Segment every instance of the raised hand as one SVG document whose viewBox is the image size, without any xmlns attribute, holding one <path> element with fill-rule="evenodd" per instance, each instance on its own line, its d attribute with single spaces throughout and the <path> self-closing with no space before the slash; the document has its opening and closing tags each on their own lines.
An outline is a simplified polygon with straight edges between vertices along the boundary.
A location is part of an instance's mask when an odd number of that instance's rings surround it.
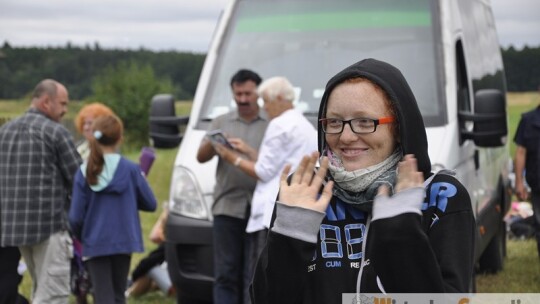
<svg viewBox="0 0 540 304">
<path fill-rule="evenodd" d="M 406 154 L 403 159 L 398 165 L 397 183 L 395 188 L 395 192 L 397 193 L 404 190 L 417 187 L 422 187 L 423 183 L 423 173 L 418 171 L 417 162 L 416 158 L 411 154 Z M 388 187 L 383 185 L 378 190 L 378 195 L 383 194 L 388 195 L 389 192 Z"/>
<path fill-rule="evenodd" d="M 317 172 L 315 166 L 319 155 L 317 151 L 310 155 L 304 156 L 297 169 L 293 175 L 289 186 L 287 179 L 291 166 L 287 165 L 281 174 L 279 201 L 284 204 L 314 210 L 320 212 L 325 212 L 332 196 L 333 181 L 329 181 L 324 187 L 322 193 L 319 193 L 320 189 L 323 184 L 326 174 L 328 166 L 328 160 L 325 156 L 321 162 L 321 166 Z"/>
</svg>

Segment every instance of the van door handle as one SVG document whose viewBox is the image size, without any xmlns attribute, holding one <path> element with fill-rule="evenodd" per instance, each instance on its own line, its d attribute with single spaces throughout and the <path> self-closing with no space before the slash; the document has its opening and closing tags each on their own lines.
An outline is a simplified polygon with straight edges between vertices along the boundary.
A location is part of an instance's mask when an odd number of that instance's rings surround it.
<svg viewBox="0 0 540 304">
<path fill-rule="evenodd" d="M 478 170 L 479 168 L 479 151 L 476 149 L 475 148 L 474 154 L 474 158 L 475 170 Z"/>
</svg>

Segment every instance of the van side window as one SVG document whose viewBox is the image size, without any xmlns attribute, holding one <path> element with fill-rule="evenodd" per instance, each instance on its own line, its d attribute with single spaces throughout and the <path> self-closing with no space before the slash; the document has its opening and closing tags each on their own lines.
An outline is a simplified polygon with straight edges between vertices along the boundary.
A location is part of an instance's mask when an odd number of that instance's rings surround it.
<svg viewBox="0 0 540 304">
<path fill-rule="evenodd" d="M 456 44 L 456 76 L 457 84 L 456 82 L 458 111 L 471 112 L 470 95 L 469 89 L 467 72 L 464 53 L 462 42 L 458 41 Z M 463 121 L 460 121 L 460 129 L 463 129 L 467 123 Z M 460 145 L 463 145 L 464 140 L 460 138 Z M 473 126 L 467 126 L 467 128 Z"/>
</svg>

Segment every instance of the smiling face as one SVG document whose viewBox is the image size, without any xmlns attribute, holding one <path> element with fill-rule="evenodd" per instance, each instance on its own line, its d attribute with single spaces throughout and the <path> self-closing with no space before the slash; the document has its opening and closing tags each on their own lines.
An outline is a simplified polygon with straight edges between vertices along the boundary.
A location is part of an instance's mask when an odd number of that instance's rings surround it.
<svg viewBox="0 0 540 304">
<path fill-rule="evenodd" d="M 392 124 L 386 124 L 378 125 L 374 133 L 366 134 L 357 134 L 352 132 L 349 124 L 345 124 L 342 134 L 326 134 L 325 137 L 327 143 L 330 148 L 341 160 L 346 171 L 353 171 L 371 166 L 380 163 L 391 155 L 396 147 L 398 140 L 394 133 Z M 386 98 L 384 93 L 381 89 L 365 79 L 356 79 L 351 81 L 347 81 L 336 86 L 329 96 L 326 114 L 326 118 L 335 118 L 343 120 L 348 120 L 361 117 L 366 118 L 377 119 L 390 116 L 396 116 L 391 112 L 390 103 Z"/>
</svg>

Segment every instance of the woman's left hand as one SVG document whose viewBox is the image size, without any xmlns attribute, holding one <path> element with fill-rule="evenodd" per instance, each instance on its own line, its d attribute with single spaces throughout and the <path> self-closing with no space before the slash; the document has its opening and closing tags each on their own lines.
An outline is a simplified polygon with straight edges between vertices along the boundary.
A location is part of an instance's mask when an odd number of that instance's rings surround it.
<svg viewBox="0 0 540 304">
<path fill-rule="evenodd" d="M 422 187 L 423 183 L 423 173 L 418 171 L 417 162 L 416 158 L 411 154 L 406 154 L 403 159 L 398 165 L 397 183 L 395 187 L 395 193 L 406 190 L 412 188 L 418 187 Z M 378 192 L 379 195 L 383 194 L 388 195 L 389 191 L 388 187 L 383 185 L 384 186 L 379 187 Z"/>
</svg>

